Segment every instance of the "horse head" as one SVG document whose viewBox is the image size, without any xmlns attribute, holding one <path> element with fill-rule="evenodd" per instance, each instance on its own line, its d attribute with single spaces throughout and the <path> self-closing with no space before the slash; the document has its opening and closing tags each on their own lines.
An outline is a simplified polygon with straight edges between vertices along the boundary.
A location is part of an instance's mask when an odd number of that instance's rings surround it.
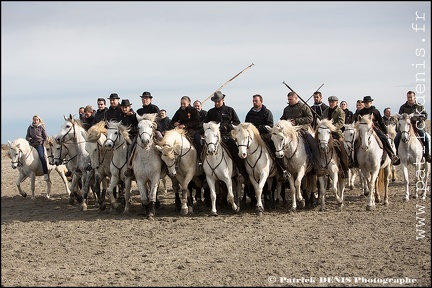
<svg viewBox="0 0 432 288">
<path fill-rule="evenodd" d="M 401 113 L 403 114 L 396 114 L 396 115 L 398 119 L 398 130 L 400 131 L 401 135 L 401 141 L 404 143 L 408 143 L 410 139 L 410 136 L 414 134 L 411 119 L 414 115 L 414 113 L 409 114 L 405 113 Z"/>
<path fill-rule="evenodd" d="M 153 143 L 153 137 L 155 132 L 154 132 L 157 127 L 156 119 L 157 113 L 152 113 L 148 114 L 144 114 L 143 116 L 136 114 L 136 117 L 138 121 L 138 138 L 137 143 L 141 144 L 142 145 L 144 149 L 150 149 L 150 148 Z"/>
<path fill-rule="evenodd" d="M 296 130 L 290 121 L 284 120 L 280 120 L 271 128 L 267 127 L 267 129 L 271 134 L 271 138 L 275 146 L 275 156 L 278 158 L 284 158 L 285 150 L 289 147 L 289 143 L 297 136 Z M 291 139 L 291 141 L 287 140 Z"/>
<path fill-rule="evenodd" d="M 217 123 L 213 121 L 211 121 L 207 123 L 203 123 L 203 125 L 205 140 L 207 148 L 207 153 L 211 155 L 213 155 L 217 153 L 217 149 L 219 145 L 221 140 L 221 136 L 219 128 L 220 128 L 220 123 Z"/>
<path fill-rule="evenodd" d="M 106 139 L 104 143 L 104 147 L 109 150 L 111 150 L 124 144 L 125 142 L 130 143 L 130 140 L 128 132 L 131 129 L 114 120 L 111 120 L 106 123 L 107 126 Z"/>
<path fill-rule="evenodd" d="M 345 124 L 343 133 L 344 141 L 349 151 L 347 152 L 350 153 L 353 151 L 354 151 L 355 146 L 354 146 L 356 138 L 357 138 L 357 131 L 354 124 L 352 123 L 350 124 Z"/>
<path fill-rule="evenodd" d="M 374 133 L 373 128 L 373 124 L 371 115 L 366 115 L 362 116 L 359 116 L 359 120 L 356 125 L 359 135 L 360 145 L 361 149 L 367 151 L 372 140 L 373 134 Z"/>
<path fill-rule="evenodd" d="M 332 145 L 333 138 L 332 137 L 332 132 L 336 132 L 336 127 L 333 125 L 331 120 L 326 119 L 320 120 L 318 118 L 317 124 L 316 135 L 316 139 L 318 142 L 320 149 L 326 152 L 328 152 Z"/>
</svg>

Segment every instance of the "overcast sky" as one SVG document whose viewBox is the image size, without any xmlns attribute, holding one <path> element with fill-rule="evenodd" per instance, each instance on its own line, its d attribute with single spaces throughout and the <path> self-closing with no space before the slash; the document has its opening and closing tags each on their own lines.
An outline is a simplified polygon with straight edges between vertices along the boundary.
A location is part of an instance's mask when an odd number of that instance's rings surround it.
<svg viewBox="0 0 432 288">
<path fill-rule="evenodd" d="M 79 107 L 89 104 L 97 109 L 96 100 L 115 92 L 123 99 L 129 99 L 134 110 L 141 108 L 141 93 L 148 90 L 154 96 L 153 103 L 161 109 L 166 109 L 170 118 L 179 107 L 181 96 L 188 95 L 193 100 L 204 100 L 229 79 L 253 63 L 255 64 L 225 86 L 222 91 L 226 96 L 226 105 L 233 107 L 242 122 L 252 105 L 252 95 L 259 93 L 264 97 L 264 103 L 273 113 L 275 122 L 279 120 L 287 103 L 288 88 L 283 84 L 284 80 L 305 102 L 320 85 L 326 103 L 329 96 L 334 95 L 348 102 L 349 110 L 355 110 L 355 101 L 369 94 L 376 100 L 372 103 L 382 112 L 388 106 L 395 113 L 406 100 L 406 91 L 411 90 L 417 91 L 418 100 L 424 101 L 430 120 L 430 60 L 431 48 L 430 1 L 407 2 L 175 2 L 17 2 L 1 1 L 1 8 L 1 129 L 1 144 L 24 136 L 34 114 L 38 115 L 44 120 L 49 136 L 58 133 L 66 115 L 72 114 L 77 117 Z M 203 105 L 205 110 L 212 108 L 214 103 L 208 99 Z M 314 104 L 311 98 L 307 104 Z"/>
</svg>

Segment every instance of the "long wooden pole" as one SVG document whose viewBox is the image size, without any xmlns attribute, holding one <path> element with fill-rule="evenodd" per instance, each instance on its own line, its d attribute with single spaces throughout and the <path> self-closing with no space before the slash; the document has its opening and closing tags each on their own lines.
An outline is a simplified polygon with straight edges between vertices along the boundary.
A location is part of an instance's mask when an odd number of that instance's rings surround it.
<svg viewBox="0 0 432 288">
<path fill-rule="evenodd" d="M 248 66 L 244 69 L 238 73 L 233 77 L 227 81 L 217 89 L 215 91 L 219 91 L 220 90 L 233 80 L 237 77 L 242 73 L 254 65 L 254 63 L 252 63 L 252 64 Z M 211 93 L 211 95 L 210 95 L 204 100 L 201 102 L 203 103 L 207 101 L 209 99 L 215 94 L 213 93 L 215 92 Z"/>
</svg>

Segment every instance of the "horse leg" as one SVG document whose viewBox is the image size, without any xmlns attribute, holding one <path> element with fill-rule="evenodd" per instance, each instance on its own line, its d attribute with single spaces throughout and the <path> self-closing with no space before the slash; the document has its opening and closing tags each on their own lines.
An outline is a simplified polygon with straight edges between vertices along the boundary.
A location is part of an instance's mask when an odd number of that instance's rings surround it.
<svg viewBox="0 0 432 288">
<path fill-rule="evenodd" d="M 188 196 L 189 190 L 188 192 L 187 185 L 185 190 L 183 187 L 180 187 L 182 196 L 181 197 L 181 209 L 180 214 L 184 216 L 185 215 L 187 215 L 189 211 L 188 206 Z"/>
<path fill-rule="evenodd" d="M 297 188 L 294 183 L 294 179 L 292 175 L 290 175 L 288 179 L 289 184 L 290 188 L 289 187 L 291 194 L 291 202 L 292 200 L 291 211 L 294 212 L 295 212 L 297 208 L 297 203 L 296 194 L 297 194 L 296 190 Z M 299 188 L 300 190 L 300 187 Z"/>
<path fill-rule="evenodd" d="M 21 172 L 20 171 L 18 178 L 16 182 L 16 185 L 20 195 L 25 198 L 26 196 L 27 198 L 27 193 L 22 190 L 20 185 L 24 180 L 28 178 L 28 176 L 27 176 Z"/>
<path fill-rule="evenodd" d="M 209 177 L 207 177 L 207 182 L 210 190 L 211 208 L 210 216 L 218 216 L 216 208 L 216 187 L 215 189 L 216 183 L 216 179 Z"/>
<path fill-rule="evenodd" d="M 375 195 L 376 191 L 375 188 L 377 179 L 378 171 L 374 171 L 368 178 L 369 195 L 368 196 L 368 203 L 366 207 L 367 212 L 368 211 L 371 211 L 375 209 Z"/>
<path fill-rule="evenodd" d="M 404 161 L 404 163 L 401 163 L 402 169 L 403 174 L 404 178 L 405 194 L 403 200 L 405 201 L 409 201 L 409 180 L 408 165 L 407 161 Z"/>
<path fill-rule="evenodd" d="M 344 205 L 343 200 L 344 202 L 344 195 L 345 183 L 345 179 L 339 179 L 338 184 L 338 188 L 337 193 L 339 194 L 339 198 L 340 202 L 338 202 L 338 210 L 341 211 Z"/>
<path fill-rule="evenodd" d="M 324 211 L 326 210 L 325 203 L 325 197 L 327 180 L 327 176 L 325 175 L 323 176 L 319 176 L 318 179 L 319 185 L 318 189 L 319 193 L 320 203 L 321 204 L 320 211 Z"/>
<path fill-rule="evenodd" d="M 392 167 L 388 166 L 384 169 L 384 203 L 383 203 L 386 207 L 389 204 L 388 193 L 389 177 L 391 173 Z"/>
<path fill-rule="evenodd" d="M 47 190 L 46 194 L 47 192 L 46 196 L 49 200 L 51 196 L 51 188 L 52 184 L 51 181 L 45 181 L 47 185 Z M 51 179 L 50 177 L 49 179 Z"/>
<path fill-rule="evenodd" d="M 33 199 L 34 201 L 35 197 L 35 174 L 32 172 L 30 176 L 31 184 L 30 183 L 31 191 L 32 194 L 31 199 Z"/>
<path fill-rule="evenodd" d="M 65 186 L 68 196 L 70 196 L 71 192 L 69 188 L 67 177 L 66 178 L 65 173 L 61 167 L 60 169 L 57 165 L 55 169 L 61 178 Z"/>
<path fill-rule="evenodd" d="M 232 210 L 236 213 L 238 213 L 240 209 L 239 208 L 236 204 L 235 202 L 233 190 L 233 180 L 232 182 L 231 178 L 227 178 L 225 184 L 226 182 L 227 190 L 228 190 L 227 201 L 231 206 Z"/>
<path fill-rule="evenodd" d="M 305 169 L 301 168 L 297 175 L 296 179 L 294 184 L 296 188 L 295 190 L 296 194 L 295 196 L 298 202 L 299 202 L 299 206 L 300 208 L 304 208 L 305 206 L 305 200 L 302 195 L 301 190 L 302 179 L 304 175 L 304 170 Z"/>
</svg>

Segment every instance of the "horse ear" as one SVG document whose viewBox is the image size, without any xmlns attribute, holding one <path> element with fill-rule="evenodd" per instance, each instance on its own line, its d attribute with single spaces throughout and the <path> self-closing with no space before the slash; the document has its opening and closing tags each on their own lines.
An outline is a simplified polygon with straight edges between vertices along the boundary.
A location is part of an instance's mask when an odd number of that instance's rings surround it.
<svg viewBox="0 0 432 288">
<path fill-rule="evenodd" d="M 266 131 L 267 129 L 270 133 L 272 129 L 269 125 L 268 125 L 265 125 Z"/>
<path fill-rule="evenodd" d="M 12 144 L 8 139 L 7 141 L 9 146 L 13 145 Z"/>
</svg>

